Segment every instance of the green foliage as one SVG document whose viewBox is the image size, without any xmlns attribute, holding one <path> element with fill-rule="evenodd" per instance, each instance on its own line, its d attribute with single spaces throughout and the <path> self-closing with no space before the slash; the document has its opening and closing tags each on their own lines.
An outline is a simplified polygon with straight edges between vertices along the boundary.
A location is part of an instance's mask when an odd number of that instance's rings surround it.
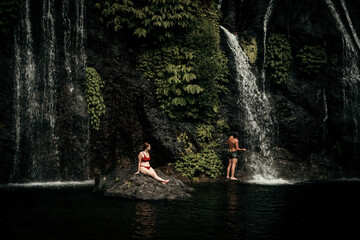
<svg viewBox="0 0 360 240">
<path fill-rule="evenodd" d="M 251 64 L 253 64 L 256 62 L 257 58 L 257 53 L 258 49 L 256 39 L 252 37 L 250 41 L 247 41 L 242 37 L 240 41 L 240 43 L 244 51 L 248 57 Z"/>
<path fill-rule="evenodd" d="M 219 21 L 221 14 L 212 0 L 203 1 L 197 0 L 109 0 L 95 5 L 103 12 L 100 20 L 104 21 L 116 31 L 124 27 L 131 30 L 136 37 L 143 38 L 151 38 L 146 41 L 147 45 L 143 45 L 139 50 L 140 54 L 137 59 L 138 68 L 142 73 L 144 78 L 154 83 L 156 87 L 156 97 L 163 112 L 173 119 L 188 119 L 209 122 L 217 117 L 220 105 L 219 95 L 228 91 L 224 86 L 228 76 L 227 59 L 224 53 L 220 49 Z M 158 41 L 164 41 L 160 44 L 153 46 Z"/>
<path fill-rule="evenodd" d="M 196 132 L 197 138 L 199 142 L 206 142 L 208 143 L 213 140 L 213 138 L 212 134 L 215 130 L 214 126 L 213 125 L 205 124 L 198 124 L 196 128 Z"/>
<path fill-rule="evenodd" d="M 218 143 L 219 139 L 214 139 L 214 133 L 221 131 L 229 127 L 223 119 L 219 119 L 215 125 L 201 123 L 197 125 L 195 132 L 197 138 L 192 139 L 185 133 L 180 133 L 177 138 L 178 142 L 183 144 L 185 149 L 185 154 L 178 160 L 173 164 L 175 171 L 191 178 L 195 177 L 197 173 L 204 173 L 212 178 L 217 178 L 222 174 L 223 164 L 213 149 L 217 148 L 219 145 Z M 201 150 L 196 154 L 195 144 Z M 194 145 L 191 140 L 196 141 Z"/>
<path fill-rule="evenodd" d="M 290 72 L 290 68 L 292 63 L 292 58 L 290 45 L 285 35 L 279 34 L 271 34 L 267 40 L 266 49 L 266 66 L 267 72 L 272 83 L 280 85 L 281 84 L 286 84 L 287 79 Z"/>
<path fill-rule="evenodd" d="M 300 67 L 301 71 L 307 74 L 310 74 L 317 73 L 326 65 L 327 61 L 327 56 L 324 48 L 320 46 L 307 46 L 309 45 L 303 47 L 296 56 L 300 61 Z"/>
<path fill-rule="evenodd" d="M 5 36 L 9 35 L 14 25 L 14 22 L 18 19 L 20 11 L 20 0 L 2 0 L 0 3 L 0 33 L 5 35 Z"/>
<path fill-rule="evenodd" d="M 195 8 L 196 10 L 198 1 L 186 0 L 109 0 L 96 3 L 96 7 L 101 10 L 102 16 L 99 21 L 106 22 L 107 27 L 112 27 L 116 31 L 125 27 L 133 31 L 134 36 L 141 38 L 150 36 L 162 41 L 173 37 L 175 33 L 189 26 L 194 16 Z"/>
<path fill-rule="evenodd" d="M 219 132 L 223 132 L 229 130 L 229 126 L 228 125 L 225 121 L 225 120 L 221 118 L 217 120 L 216 124 L 216 128 L 217 128 Z"/>
<path fill-rule="evenodd" d="M 186 155 L 176 162 L 174 164 L 174 170 L 184 176 L 186 176 L 190 178 L 194 178 L 198 173 L 203 173 L 209 176 L 214 179 L 222 175 L 223 167 L 224 167 L 222 162 L 213 150 L 208 149 L 204 149 L 199 153 Z"/>
<path fill-rule="evenodd" d="M 210 121 L 215 118 L 219 110 L 219 94 L 226 92 L 224 84 L 227 80 L 228 73 L 226 56 L 219 48 L 220 39 L 219 32 L 219 12 L 212 10 L 197 9 L 197 16 L 194 20 L 194 24 L 190 26 L 186 34 L 185 34 L 175 41 L 165 44 L 155 49 L 144 50 L 138 58 L 138 68 L 143 74 L 143 78 L 155 83 L 156 87 L 156 94 L 161 108 L 170 118 L 177 119 L 187 118 L 190 119 L 201 119 L 201 121 Z"/>
<path fill-rule="evenodd" d="M 195 24 L 191 28 L 187 35 L 186 33 L 184 43 L 195 51 L 195 56 L 193 61 L 194 68 L 194 72 L 198 78 L 199 84 L 205 91 L 197 97 L 201 113 L 200 117 L 204 122 L 209 122 L 217 117 L 218 115 L 220 104 L 219 95 L 227 92 L 225 84 L 228 80 L 228 76 L 227 59 L 224 53 L 220 49 L 220 29 L 219 27 L 220 13 L 217 8 L 210 9 L 202 8 L 198 10 L 198 16 L 195 20 Z"/>
<path fill-rule="evenodd" d="M 179 133 L 177 136 L 177 142 L 181 143 L 184 146 L 185 152 L 186 153 L 182 152 L 183 155 L 193 154 L 195 149 L 193 144 L 192 143 L 190 138 L 186 132 L 182 133 Z"/>
<path fill-rule="evenodd" d="M 96 69 L 89 67 L 90 68 L 86 68 L 85 89 L 85 96 L 88 107 L 88 112 L 90 115 L 91 120 L 91 124 L 93 127 L 93 129 L 98 130 L 100 125 L 100 119 L 101 115 L 105 114 L 105 106 L 101 90 L 104 86 L 104 82 L 101 78 L 99 74 L 97 73 Z"/>
<path fill-rule="evenodd" d="M 192 64 L 191 62 L 194 57 L 194 51 L 185 47 L 179 47 L 178 45 L 170 44 L 157 49 L 145 51 L 143 54 L 138 57 L 138 69 L 143 72 L 143 77 L 146 79 L 154 82 L 156 86 L 156 95 L 161 109 L 171 117 L 169 118 L 178 119 L 183 117 L 198 118 L 197 113 L 200 113 L 199 105 L 196 101 L 196 97 L 205 90 L 198 84 L 197 77 L 194 73 Z"/>
</svg>

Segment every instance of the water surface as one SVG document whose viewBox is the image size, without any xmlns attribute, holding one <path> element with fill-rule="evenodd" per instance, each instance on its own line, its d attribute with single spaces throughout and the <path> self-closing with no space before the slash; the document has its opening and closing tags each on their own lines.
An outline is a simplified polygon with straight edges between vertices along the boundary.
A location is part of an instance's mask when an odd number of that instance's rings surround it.
<svg viewBox="0 0 360 240">
<path fill-rule="evenodd" d="M 2 199 L 0 223 L 1 233 L 1 239 L 156 239 L 305 239 L 312 238 L 325 239 L 329 238 L 352 239 L 354 235 L 360 236 L 359 226 L 360 198 L 357 193 L 360 186 L 360 181 L 337 181 L 339 182 L 290 184 L 282 185 L 263 185 L 235 183 L 199 184 L 195 185 L 194 199 L 188 202 L 148 201 L 143 201 L 107 198 L 92 193 L 92 187 L 88 185 L 66 185 L 41 187 L 37 186 L 2 186 L 0 190 Z"/>
</svg>

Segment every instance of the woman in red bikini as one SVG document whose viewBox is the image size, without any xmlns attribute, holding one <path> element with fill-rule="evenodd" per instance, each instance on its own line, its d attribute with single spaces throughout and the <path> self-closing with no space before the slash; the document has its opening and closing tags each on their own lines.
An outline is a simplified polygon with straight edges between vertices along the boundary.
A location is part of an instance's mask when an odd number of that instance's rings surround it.
<svg viewBox="0 0 360 240">
<path fill-rule="evenodd" d="M 168 183 L 169 181 L 170 180 L 165 180 L 159 177 L 155 171 L 150 165 L 149 163 L 150 159 L 150 155 L 149 152 L 151 148 L 150 144 L 146 142 L 144 145 L 145 150 L 139 153 L 138 158 L 138 171 L 134 174 L 139 174 L 140 172 L 144 174 L 152 177 L 158 181 L 163 183 L 164 184 Z"/>
</svg>

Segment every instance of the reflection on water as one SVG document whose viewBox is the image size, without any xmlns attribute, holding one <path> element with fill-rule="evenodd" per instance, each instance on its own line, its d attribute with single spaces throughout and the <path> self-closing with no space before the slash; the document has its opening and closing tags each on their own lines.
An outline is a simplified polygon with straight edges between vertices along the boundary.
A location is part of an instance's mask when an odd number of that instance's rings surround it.
<svg viewBox="0 0 360 240">
<path fill-rule="evenodd" d="M 236 209 L 237 211 L 239 206 L 238 199 L 236 185 L 231 183 L 227 186 L 227 204 L 229 212 L 232 215 L 236 213 Z"/>
<path fill-rule="evenodd" d="M 134 238 L 147 239 L 153 239 L 156 233 L 156 208 L 151 204 L 147 202 L 137 202 L 135 206 L 135 219 L 132 224 L 132 229 L 134 229 L 132 237 Z"/>
<path fill-rule="evenodd" d="M 243 203 L 240 198 L 238 194 L 238 188 L 236 183 L 232 182 L 230 182 L 226 190 L 226 209 L 228 213 L 228 214 L 225 215 L 224 223 L 225 222 L 227 226 L 226 227 L 228 230 L 229 238 L 232 239 L 237 239 L 241 236 L 241 232 L 245 231 L 244 230 L 244 225 L 243 223 L 238 221 L 239 216 L 240 217 L 245 217 L 242 211 L 241 210 L 243 207 Z"/>
</svg>

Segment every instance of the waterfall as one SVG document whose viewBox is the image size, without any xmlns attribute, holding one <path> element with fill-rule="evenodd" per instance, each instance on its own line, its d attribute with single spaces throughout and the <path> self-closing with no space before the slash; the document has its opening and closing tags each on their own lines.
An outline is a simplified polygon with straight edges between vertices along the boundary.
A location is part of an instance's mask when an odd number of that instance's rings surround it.
<svg viewBox="0 0 360 240">
<path fill-rule="evenodd" d="M 277 173 L 273 166 L 273 155 L 271 151 L 271 147 L 274 140 L 273 134 L 274 130 L 274 124 L 271 118 L 272 107 L 265 93 L 260 91 L 257 85 L 257 80 L 251 71 L 248 58 L 240 46 L 237 37 L 221 26 L 221 28 L 227 36 L 228 44 L 234 56 L 236 64 L 236 79 L 240 93 L 239 105 L 244 108 L 245 116 L 244 122 L 245 126 L 245 130 L 248 135 L 248 142 L 252 150 L 245 153 L 245 160 L 254 171 L 253 181 L 274 180 L 277 178 Z M 257 151 L 254 149 L 260 149 Z"/>
<path fill-rule="evenodd" d="M 263 29 L 263 47 L 264 51 L 263 58 L 263 65 L 262 69 L 261 76 L 263 83 L 263 89 L 265 89 L 265 77 L 266 71 L 265 73 L 266 55 L 266 47 L 267 29 L 268 23 L 269 21 L 273 10 L 274 0 L 271 0 L 267 8 L 266 12 L 264 16 Z"/>
<path fill-rule="evenodd" d="M 358 84 L 360 80 L 360 75 L 358 63 L 358 53 L 346 28 L 344 23 L 342 21 L 340 16 L 331 0 L 325 0 L 330 11 L 335 21 L 336 26 L 341 33 L 343 42 L 343 63 L 342 82 L 342 86 L 344 109 L 343 115 L 346 122 L 350 118 L 353 122 L 354 126 L 358 126 L 358 120 L 356 116 L 357 112 L 352 110 L 349 106 L 352 106 L 348 103 L 356 102 L 354 103 L 357 104 L 359 95 L 358 90 Z M 344 2 L 341 3 L 344 9 L 353 35 L 356 42 L 358 42 L 357 36 L 355 31 L 352 26 L 350 18 L 348 15 L 346 7 Z M 357 128 L 355 128 L 356 132 L 355 133 L 356 137 L 358 135 Z"/>
<path fill-rule="evenodd" d="M 15 70 L 15 107 L 15 116 L 16 150 L 13 170 L 10 177 L 12 181 L 24 173 L 30 176 L 30 178 L 36 178 L 35 174 L 37 171 L 37 158 L 30 149 L 28 150 L 27 157 L 31 162 L 25 169 L 21 164 L 21 149 L 24 142 L 34 142 L 34 135 L 30 129 L 23 129 L 23 125 L 35 126 L 39 119 L 40 110 L 39 95 L 34 88 L 36 80 L 36 66 L 33 51 L 33 44 L 32 27 L 30 17 L 30 0 L 26 0 L 25 3 L 24 17 L 22 18 L 16 31 L 14 44 L 15 60 L 14 68 Z M 23 139 L 20 138 L 24 135 Z"/>
<path fill-rule="evenodd" d="M 86 37 L 86 29 L 84 23 L 85 25 L 85 0 L 77 0 L 79 1 L 75 1 L 76 7 L 76 17 L 77 15 L 76 24 L 76 48 L 78 51 L 76 55 L 76 61 L 79 65 L 77 69 L 84 69 L 86 65 L 85 43 Z"/>
<path fill-rule="evenodd" d="M 340 2 L 342 6 L 345 13 L 346 18 L 348 22 L 350 28 L 354 39 L 356 43 L 359 50 L 360 50 L 360 41 L 353 26 L 352 22 L 350 17 L 344 0 L 340 0 Z"/>
<path fill-rule="evenodd" d="M 21 18 L 15 32 L 14 39 L 14 80 L 15 84 L 14 103 L 14 121 L 16 150 L 12 172 L 10 178 L 10 182 L 19 182 L 77 180 L 88 180 L 88 167 L 89 129 L 88 122 L 83 123 L 83 119 L 88 120 L 87 114 L 81 114 L 86 111 L 81 85 L 83 72 L 86 65 L 85 43 L 86 35 L 84 23 L 85 19 L 85 9 L 83 0 L 69 4 L 69 0 L 62 1 L 62 10 L 56 9 L 55 0 L 44 0 L 40 2 L 25 0 L 21 10 Z M 76 163 L 69 162 L 67 159 L 76 157 L 67 153 L 69 148 L 74 152 L 84 153 Z M 81 130 L 74 134 L 68 122 L 68 118 L 78 118 L 78 125 L 73 124 Z M 68 105 L 66 101 L 73 104 L 73 110 L 64 110 L 60 106 Z M 78 143 L 77 147 L 62 136 L 67 135 L 74 141 Z M 75 3 L 76 13 L 72 14 L 71 9 Z M 66 90 L 73 93 L 73 95 L 65 94 Z M 63 87 L 68 84 L 68 89 Z M 68 133 L 63 133 L 68 129 Z"/>
<path fill-rule="evenodd" d="M 351 85 L 357 82 L 359 78 L 359 72 L 357 64 L 357 53 L 355 48 L 352 42 L 350 35 L 346 29 L 346 28 L 339 15 L 332 1 L 330 0 L 325 0 L 331 13 L 334 18 L 337 27 L 340 32 L 342 33 L 344 49 L 344 62 L 345 68 L 343 73 L 344 77 L 344 81 Z"/>
<path fill-rule="evenodd" d="M 85 16 L 85 5 L 84 0 L 75 1 L 75 20 L 73 24 L 72 23 L 69 16 L 70 8 L 69 0 L 63 0 L 62 11 L 63 13 L 64 36 L 65 67 L 68 81 L 68 93 L 72 101 L 68 102 L 67 104 L 72 106 L 71 109 L 76 109 L 80 106 L 85 104 L 85 100 L 82 92 L 82 88 L 80 84 L 73 81 L 73 78 L 80 79 L 83 74 L 86 67 L 86 56 L 85 49 L 86 39 Z M 82 168 L 87 169 L 89 165 L 89 157 L 88 153 L 90 152 L 89 145 L 90 147 L 90 123 L 88 122 L 85 126 L 84 132 L 86 136 L 84 144 L 87 153 L 82 158 Z M 87 179 L 89 175 L 88 170 L 85 173 Z M 75 42 L 70 40 L 75 37 Z M 70 56 L 74 55 L 74 57 Z"/>
<path fill-rule="evenodd" d="M 341 33 L 343 44 L 343 57 L 342 78 L 341 85 L 342 83 L 343 103 L 343 119 L 344 123 L 343 130 L 343 135 L 346 136 L 347 145 L 353 145 L 351 150 L 354 154 L 359 151 L 358 147 L 360 140 L 359 141 L 358 122 L 360 117 L 359 114 L 359 106 L 358 102 L 359 96 L 358 88 L 359 88 L 360 77 L 358 57 L 359 43 L 359 40 L 351 21 L 344 1 L 340 1 L 345 13 L 345 15 L 354 39 L 358 47 L 358 49 L 356 49 L 348 32 L 340 16 L 331 0 L 325 0 L 330 11 L 335 21 L 336 26 Z"/>
<path fill-rule="evenodd" d="M 328 107 L 326 95 L 325 88 L 323 91 L 323 97 L 324 111 L 324 115 L 323 122 L 327 122 L 326 121 L 328 118 Z"/>
</svg>

